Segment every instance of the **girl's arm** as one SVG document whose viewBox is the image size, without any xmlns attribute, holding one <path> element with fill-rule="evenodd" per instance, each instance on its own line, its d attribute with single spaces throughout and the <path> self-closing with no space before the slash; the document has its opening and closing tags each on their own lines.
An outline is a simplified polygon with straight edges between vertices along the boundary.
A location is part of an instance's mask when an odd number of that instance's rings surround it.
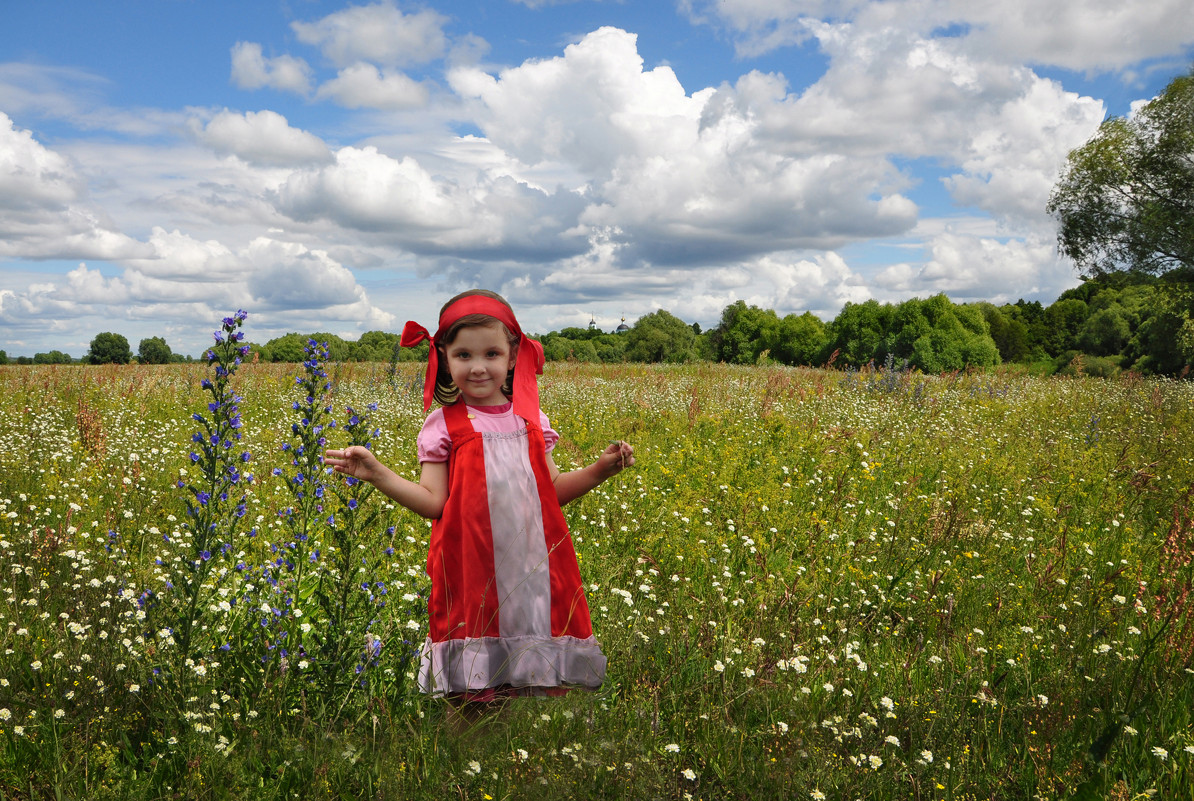
<svg viewBox="0 0 1194 801">
<path fill-rule="evenodd" d="M 583 468 L 561 474 L 550 453 L 547 454 L 548 467 L 561 506 L 582 496 L 623 469 L 634 464 L 633 449 L 628 443 L 618 441 L 610 444 L 595 462 Z"/>
<path fill-rule="evenodd" d="M 370 450 L 362 446 L 351 446 L 341 450 L 326 450 L 324 463 L 339 473 L 349 475 L 372 484 L 385 495 L 405 507 L 426 518 L 436 519 L 441 516 L 448 494 L 447 463 L 423 462 L 420 480 L 417 484 L 398 475 L 379 461 Z"/>
</svg>

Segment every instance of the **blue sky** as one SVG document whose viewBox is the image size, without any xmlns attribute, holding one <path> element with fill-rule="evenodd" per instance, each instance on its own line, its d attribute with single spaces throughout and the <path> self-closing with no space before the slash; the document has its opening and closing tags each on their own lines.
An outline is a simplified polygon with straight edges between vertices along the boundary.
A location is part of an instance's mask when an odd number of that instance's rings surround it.
<svg viewBox="0 0 1194 801">
<path fill-rule="evenodd" d="M 846 302 L 901 300 L 944 292 L 956 301 L 1052 300 L 1078 278 L 1056 251 L 1054 224 L 1042 210 L 1067 153 L 1088 139 L 1107 115 L 1125 115 L 1194 63 L 1194 15 L 1178 0 L 990 0 L 689 0 L 641 2 L 521 0 L 349 3 L 316 1 L 42 0 L 0 5 L 0 348 L 15 356 L 57 349 L 81 357 L 97 332 L 116 331 L 131 341 L 162 335 L 176 352 L 199 354 L 221 317 L 239 307 L 249 311 L 248 336 L 259 342 L 287 332 L 329 331 L 353 340 L 367 330 L 398 331 L 407 318 L 432 326 L 442 300 L 465 287 L 486 286 L 507 295 L 527 330 L 542 332 L 596 320 L 604 329 L 661 308 L 709 327 L 734 300 L 831 319 Z"/>
</svg>

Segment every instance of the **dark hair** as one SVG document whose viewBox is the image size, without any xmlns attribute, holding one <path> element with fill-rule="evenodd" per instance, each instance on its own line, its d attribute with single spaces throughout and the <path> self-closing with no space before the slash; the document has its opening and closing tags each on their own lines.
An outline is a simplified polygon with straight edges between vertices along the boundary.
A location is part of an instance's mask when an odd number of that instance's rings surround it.
<svg viewBox="0 0 1194 801">
<path fill-rule="evenodd" d="M 447 363 L 446 346 L 453 342 L 460 330 L 469 327 L 498 325 L 505 332 L 513 354 L 518 352 L 519 337 L 497 318 L 481 313 L 463 315 L 438 336 L 436 346 L 439 351 L 438 365 L 434 393 L 435 400 L 445 407 L 459 400 L 460 392 L 451 377 Z M 458 294 L 447 301 L 440 310 L 441 317 L 448 308 L 457 301 L 470 296 L 482 296 L 496 300 L 512 310 L 508 302 L 495 292 L 483 289 L 472 289 Z M 509 398 L 513 393 L 513 367 L 511 367 L 502 388 L 503 393 Z"/>
</svg>

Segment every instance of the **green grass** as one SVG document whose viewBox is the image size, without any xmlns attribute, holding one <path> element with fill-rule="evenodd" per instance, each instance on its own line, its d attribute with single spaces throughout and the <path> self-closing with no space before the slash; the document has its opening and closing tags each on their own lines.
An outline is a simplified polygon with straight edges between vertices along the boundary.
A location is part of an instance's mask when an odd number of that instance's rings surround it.
<svg viewBox="0 0 1194 801">
<path fill-rule="evenodd" d="M 372 498 L 376 518 L 353 540 L 391 600 L 361 624 L 385 642 L 379 663 L 343 681 L 315 680 L 277 655 L 283 624 L 260 636 L 244 606 L 200 612 L 198 652 L 173 655 L 155 625 L 171 618 L 165 581 L 186 543 L 180 470 L 191 471 L 192 414 L 205 412 L 201 366 L 0 368 L 0 798 L 535 798 L 840 798 L 977 799 L 1194 797 L 1191 585 L 1194 385 L 1166 380 L 1049 378 L 1007 373 L 944 376 L 770 368 L 551 365 L 541 381 L 543 407 L 563 436 L 555 460 L 580 466 L 616 437 L 633 443 L 638 464 L 567 508 L 597 633 L 611 664 L 602 691 L 512 703 L 465 733 L 446 719 L 444 704 L 418 696 L 398 662 L 401 640 L 421 641 L 420 592 L 427 522 Z M 253 471 L 231 556 L 263 565 L 289 534 L 277 511 L 295 502 L 275 467 L 289 467 L 295 376 L 276 365 L 245 365 L 234 379 Z M 348 366 L 332 368 L 334 415 L 376 401 L 374 449 L 392 467 L 416 475 L 414 440 L 421 424 L 421 365 Z M 297 623 L 323 620 L 313 601 L 307 617 L 288 619 L 290 643 L 317 641 Z M 218 581 L 238 598 L 250 596 L 233 570 Z M 136 600 L 148 588 L 163 602 L 141 610 Z M 306 585 L 290 577 L 298 604 Z M 343 640 L 362 645 L 364 627 Z"/>
</svg>

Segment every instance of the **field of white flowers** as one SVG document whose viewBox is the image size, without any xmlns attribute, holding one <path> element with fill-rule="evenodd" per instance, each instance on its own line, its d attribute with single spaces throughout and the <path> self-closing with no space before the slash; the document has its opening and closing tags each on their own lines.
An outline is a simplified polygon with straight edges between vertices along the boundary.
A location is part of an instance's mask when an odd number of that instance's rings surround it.
<svg viewBox="0 0 1194 801">
<path fill-rule="evenodd" d="M 410 672 L 424 629 L 426 522 L 321 469 L 323 446 L 367 441 L 386 462 L 414 477 L 422 365 L 327 365 L 316 346 L 300 368 L 236 363 L 235 334 L 242 320 L 229 318 L 227 347 L 205 365 L 150 367 L 8 367 L 0 376 L 0 798 L 912 798 L 1191 798 L 1194 779 L 1192 570 L 1194 550 L 1194 384 L 1151 380 L 1039 379 L 1013 373 L 931 376 L 888 370 L 860 373 L 769 368 L 550 365 L 541 381 L 543 406 L 562 436 L 555 461 L 583 463 L 615 437 L 634 443 L 638 465 L 566 508 L 610 672 L 602 691 L 513 703 L 463 733 L 440 704 L 413 692 Z"/>
</svg>

